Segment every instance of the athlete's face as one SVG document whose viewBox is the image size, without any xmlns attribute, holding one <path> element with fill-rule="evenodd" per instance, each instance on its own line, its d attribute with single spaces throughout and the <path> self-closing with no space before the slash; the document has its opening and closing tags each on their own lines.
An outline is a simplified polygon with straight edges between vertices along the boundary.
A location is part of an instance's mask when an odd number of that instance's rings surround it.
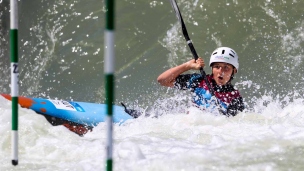
<svg viewBox="0 0 304 171">
<path fill-rule="evenodd" d="M 232 74 L 237 72 L 231 64 L 229 64 L 222 62 L 212 63 L 212 69 L 213 77 L 217 85 L 225 85 L 230 79 Z"/>
</svg>

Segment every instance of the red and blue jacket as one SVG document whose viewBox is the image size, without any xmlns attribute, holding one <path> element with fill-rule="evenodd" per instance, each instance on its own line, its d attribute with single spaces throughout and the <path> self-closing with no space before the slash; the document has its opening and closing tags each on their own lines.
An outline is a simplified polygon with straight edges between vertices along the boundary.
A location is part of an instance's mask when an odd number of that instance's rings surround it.
<svg viewBox="0 0 304 171">
<path fill-rule="evenodd" d="M 209 109 L 214 110 L 215 106 L 215 99 L 211 95 L 208 87 L 203 78 L 200 74 L 194 73 L 196 74 L 186 74 L 180 75 L 175 79 L 174 87 L 179 89 L 184 90 L 190 89 L 193 94 L 192 100 L 195 105 L 200 108 L 205 110 Z M 238 91 L 234 87 L 230 82 L 225 85 L 221 86 L 217 85 L 215 81 L 211 75 L 207 75 L 207 78 L 210 83 L 211 87 L 213 88 L 215 97 L 217 98 L 221 107 L 225 110 L 225 114 L 235 116 L 239 111 L 243 111 L 245 107 L 244 106 L 243 99 Z"/>
</svg>

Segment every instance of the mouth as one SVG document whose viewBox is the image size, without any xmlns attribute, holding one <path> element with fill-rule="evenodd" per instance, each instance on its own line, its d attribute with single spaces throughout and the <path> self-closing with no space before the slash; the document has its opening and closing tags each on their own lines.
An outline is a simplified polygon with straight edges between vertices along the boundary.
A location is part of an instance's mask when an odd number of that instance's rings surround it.
<svg viewBox="0 0 304 171">
<path fill-rule="evenodd" d="M 222 76 L 218 76 L 219 81 L 220 80 L 223 80 L 223 77 Z"/>
</svg>

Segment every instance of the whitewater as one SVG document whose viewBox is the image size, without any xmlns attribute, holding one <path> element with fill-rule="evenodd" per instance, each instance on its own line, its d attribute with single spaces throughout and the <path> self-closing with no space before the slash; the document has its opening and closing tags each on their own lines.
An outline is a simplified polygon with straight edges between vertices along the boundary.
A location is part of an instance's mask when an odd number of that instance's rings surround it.
<svg viewBox="0 0 304 171">
<path fill-rule="evenodd" d="M 160 86 L 155 79 L 167 69 L 185 62 L 193 58 L 182 35 L 181 29 L 169 1 L 119 0 L 116 4 L 115 47 L 115 105 L 121 101 L 133 109 L 139 109 L 150 114 L 149 117 L 142 116 L 133 120 L 129 120 L 121 125 L 114 125 L 113 169 L 119 171 L 166 171 L 179 170 L 190 171 L 221 170 L 252 171 L 260 170 L 271 171 L 304 171 L 303 157 L 304 153 L 304 100 L 303 91 L 304 55 L 303 12 L 304 1 L 295 0 L 291 1 L 252 0 L 248 1 L 230 0 L 225 1 L 219 0 L 177 0 L 186 26 L 198 54 L 208 65 L 211 52 L 218 47 L 225 46 L 233 48 L 239 56 L 240 69 L 232 82 L 244 98 L 246 110 L 234 117 L 217 116 L 211 113 L 200 111 L 190 107 L 190 93 L 177 91 Z M 105 99 L 103 51 L 104 47 L 104 31 L 105 19 L 103 2 L 94 0 L 81 1 L 43 0 L 19 1 L 19 94 L 23 96 L 79 101 L 97 103 L 104 103 Z M 44 117 L 28 109 L 19 108 L 19 163 L 16 167 L 11 164 L 11 102 L 0 96 L 0 128 L 1 134 L 0 171 L 26 170 L 49 171 L 53 170 L 84 171 L 106 170 L 106 125 L 102 122 L 90 132 L 81 137 L 62 126 L 51 126 Z M 9 0 L 1 0 L 0 5 L 0 93 L 10 94 L 9 27 Z M 210 67 L 205 66 L 206 74 L 210 73 Z"/>
<path fill-rule="evenodd" d="M 304 151 L 303 143 L 304 139 L 303 112 L 304 114 L 303 99 L 298 99 L 281 108 L 277 100 L 271 100 L 267 107 L 256 105 L 261 113 L 247 112 L 241 113 L 234 117 L 216 116 L 210 113 L 203 112 L 195 108 L 189 108 L 186 113 L 168 113 L 157 118 L 144 116 L 133 120 L 129 120 L 122 125 L 114 124 L 114 148 L 113 152 L 114 170 L 144 170 L 148 171 L 157 170 L 163 171 L 178 170 L 302 170 L 304 166 L 302 159 Z M 64 126 L 51 126 L 44 117 L 28 109 L 19 108 L 19 165 L 14 167 L 11 163 L 11 102 L 1 97 L 0 102 L 1 124 L 1 170 L 75 170 L 79 171 L 100 170 L 105 170 L 105 162 L 106 124 L 101 123 L 83 137 L 77 135 L 69 131 Z"/>
</svg>

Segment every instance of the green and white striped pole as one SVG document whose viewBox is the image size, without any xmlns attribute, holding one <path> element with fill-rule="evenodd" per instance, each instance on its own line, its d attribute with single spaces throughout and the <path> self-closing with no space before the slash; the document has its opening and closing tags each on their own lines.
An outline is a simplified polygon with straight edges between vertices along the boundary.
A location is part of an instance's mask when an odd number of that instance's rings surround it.
<svg viewBox="0 0 304 171">
<path fill-rule="evenodd" d="M 105 33 L 104 37 L 105 37 L 104 61 L 105 83 L 106 99 L 107 111 L 106 109 L 107 115 L 107 139 L 106 150 L 107 150 L 106 154 L 107 158 L 106 165 L 106 170 L 108 171 L 112 171 L 113 165 L 113 161 L 112 157 L 113 151 L 113 127 L 112 123 L 113 119 L 113 112 L 114 90 L 114 63 L 115 59 L 114 50 L 114 0 L 107 0 L 105 1 L 106 13 L 105 11 L 106 17 L 106 22 Z"/>
<path fill-rule="evenodd" d="M 11 63 L 11 86 L 12 108 L 12 164 L 14 165 L 18 165 L 18 88 L 19 90 L 18 82 L 18 78 L 19 74 L 18 69 L 18 7 L 17 0 L 10 0 L 10 29 L 11 27 L 10 34 L 10 41 Z"/>
</svg>

